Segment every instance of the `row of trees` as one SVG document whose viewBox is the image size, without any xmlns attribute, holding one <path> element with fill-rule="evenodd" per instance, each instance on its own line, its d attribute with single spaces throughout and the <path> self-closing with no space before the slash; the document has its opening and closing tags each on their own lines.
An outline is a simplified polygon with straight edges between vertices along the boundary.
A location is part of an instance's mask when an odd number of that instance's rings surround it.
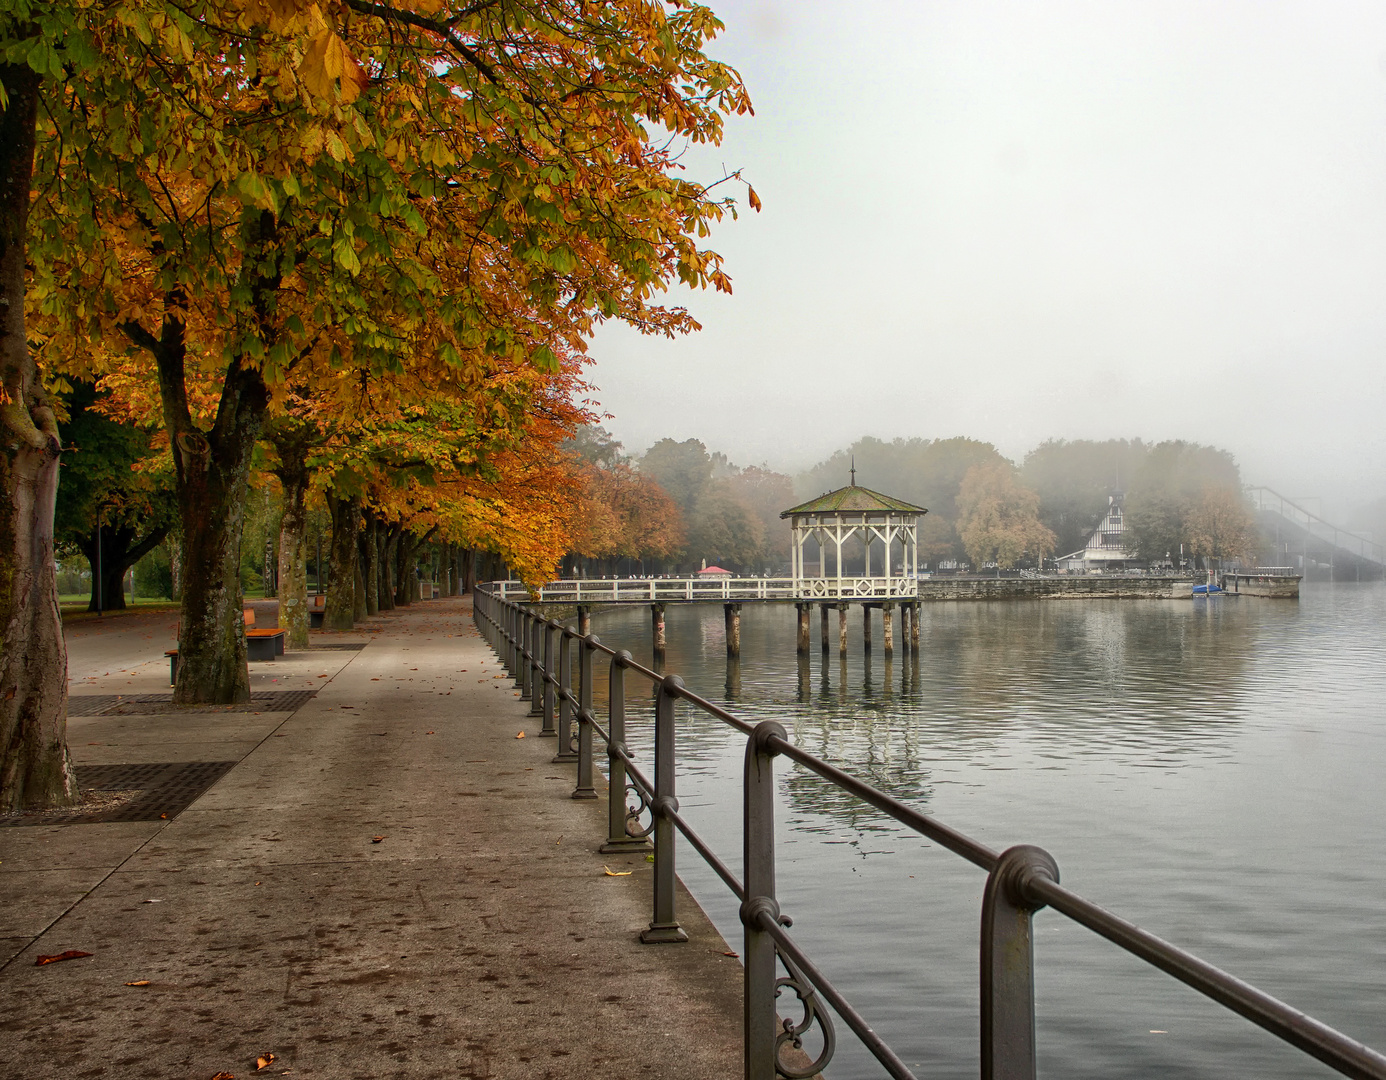
<svg viewBox="0 0 1386 1080">
<path fill-rule="evenodd" d="M 99 385 L 101 412 L 145 432 L 172 488 L 182 594 L 177 702 L 227 703 L 249 698 L 239 578 L 246 493 L 261 473 L 281 489 L 280 595 L 304 598 L 304 520 L 311 492 L 321 492 L 334 521 L 329 616 L 339 626 L 388 595 L 419 536 L 491 551 L 528 579 L 546 577 L 566 547 L 573 486 L 559 444 L 583 423 L 582 348 L 598 322 L 619 318 L 648 333 L 678 334 L 697 327 L 685 310 L 656 303 L 668 282 L 730 290 L 719 257 L 699 241 L 733 203 L 678 171 L 682 144 L 719 141 L 724 116 L 751 108 L 738 75 L 702 52 L 721 25 L 705 7 L 685 2 L 552 0 L 117 0 L 97 6 L 45 0 L 0 0 L 0 566 L 0 810 L 70 802 L 76 794 L 64 736 L 67 679 L 52 567 L 62 425 L 78 380 Z M 306 611 L 286 602 L 291 633 Z"/>
</svg>

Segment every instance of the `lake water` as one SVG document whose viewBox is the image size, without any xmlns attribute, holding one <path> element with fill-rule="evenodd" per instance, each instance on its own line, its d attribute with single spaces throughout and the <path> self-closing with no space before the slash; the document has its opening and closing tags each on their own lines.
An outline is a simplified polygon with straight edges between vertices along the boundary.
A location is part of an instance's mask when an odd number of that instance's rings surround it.
<svg viewBox="0 0 1386 1080">
<path fill-rule="evenodd" d="M 793 605 L 744 605 L 740 671 L 727 666 L 721 605 L 669 606 L 667 667 L 696 691 L 752 719 L 776 717 L 797 743 L 999 850 L 1024 841 L 1050 850 L 1068 887 L 1376 1048 L 1386 1050 L 1386 586 L 1307 584 L 1300 602 L 1227 597 L 1186 601 L 1060 601 L 923 605 L 918 657 L 885 660 L 878 612 L 871 658 L 862 656 L 860 611 L 852 611 L 850 654 L 840 662 L 833 616 L 831 654 L 819 653 L 817 612 L 809 666 L 796 660 Z M 818 778 L 779 762 L 779 888 L 796 939 L 921 1078 L 978 1076 L 977 964 L 982 872 L 862 806 Z M 1041 1074 L 1056 1077 L 1312 1077 L 1336 1074 L 1052 911 L 1036 915 L 1036 983 Z M 688 817 L 733 868 L 740 869 L 740 775 L 744 739 L 715 721 L 683 711 L 679 721 L 680 801 Z M 679 873 L 735 949 L 741 946 L 736 901 L 686 845 L 679 852 Z M 649 664 L 650 614 L 644 606 L 596 614 L 592 631 Z M 884 1075 L 841 1023 L 831 1080 Z M 630 701 L 631 744 L 648 755 L 651 709 Z M 596 681 L 603 716 L 605 665 Z M 628 676 L 628 694 L 648 692 Z"/>
</svg>

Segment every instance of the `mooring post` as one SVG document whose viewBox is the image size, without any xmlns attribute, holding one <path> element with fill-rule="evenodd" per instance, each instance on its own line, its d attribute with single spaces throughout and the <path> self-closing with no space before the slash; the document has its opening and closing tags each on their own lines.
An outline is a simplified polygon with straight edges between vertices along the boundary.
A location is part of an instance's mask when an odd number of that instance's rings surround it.
<svg viewBox="0 0 1386 1080">
<path fill-rule="evenodd" d="M 608 836 L 605 843 L 598 849 L 600 853 L 612 854 L 646 849 L 649 843 L 644 836 L 632 836 L 629 829 L 630 815 L 626 801 L 627 776 L 625 759 L 622 755 L 627 752 L 625 741 L 625 688 L 624 675 L 625 665 L 632 661 L 631 654 L 623 649 L 612 658 L 609 671 L 608 758 Z"/>
<path fill-rule="evenodd" d="M 725 635 L 727 652 L 729 656 L 739 656 L 741 649 L 741 603 L 725 603 L 724 607 Z"/>
<path fill-rule="evenodd" d="M 883 640 L 884 650 L 887 657 L 892 656 L 894 649 L 894 629 L 893 624 L 894 604 L 885 602 L 882 606 L 883 618 Z"/>
<path fill-rule="evenodd" d="M 839 654 L 845 658 L 848 650 L 848 605 L 841 602 L 838 606 L 839 624 Z"/>
<path fill-rule="evenodd" d="M 871 604 L 863 604 L 863 643 L 864 651 L 870 652 L 872 647 L 872 629 Z"/>
<path fill-rule="evenodd" d="M 772 735 L 787 740 L 787 732 L 777 721 L 761 721 L 749 737 L 745 754 L 744 779 L 743 857 L 745 898 L 739 911 L 745 934 L 743 947 L 744 1071 L 745 1080 L 775 1080 L 778 1073 L 776 1060 L 780 1030 L 776 1005 L 778 973 L 775 941 L 764 929 L 766 923 L 777 923 L 781 917 L 776 895 L 774 834 L 774 791 L 773 760 L 776 753 L 768 744 Z"/>
<path fill-rule="evenodd" d="M 556 737 L 555 722 L 555 693 L 554 662 L 557 650 L 553 636 L 561 631 L 546 622 L 544 629 L 543 701 L 543 715 L 540 737 Z"/>
<path fill-rule="evenodd" d="M 901 622 L 901 639 L 903 649 L 907 651 L 910 649 L 910 632 L 912 621 L 912 606 L 909 602 L 900 604 Z"/>
<path fill-rule="evenodd" d="M 674 943 L 688 941 L 688 936 L 678 923 L 675 912 L 676 871 L 675 866 L 675 825 L 669 815 L 677 811 L 675 760 L 675 708 L 683 682 L 678 676 L 670 675 L 664 678 L 658 688 L 655 730 L 655 796 L 652 806 L 654 845 L 653 900 L 654 916 L 649 926 L 640 936 L 643 943 Z"/>
<path fill-rule="evenodd" d="M 571 633 L 568 627 L 560 627 L 558 638 L 560 649 L 558 660 L 558 719 L 557 732 L 558 746 L 556 756 L 551 760 L 556 763 L 576 761 L 577 754 L 572 744 L 573 693 Z"/>
<path fill-rule="evenodd" d="M 593 685 L 593 661 L 599 639 L 594 636 L 588 635 L 579 639 L 580 654 L 579 669 L 580 686 L 578 716 L 577 782 L 571 797 L 575 799 L 595 799 L 592 739 L 594 717 L 592 711 Z"/>
<path fill-rule="evenodd" d="M 584 638 L 590 635 L 591 609 L 586 606 L 581 605 L 577 607 L 578 631 L 579 635 Z"/>
<path fill-rule="evenodd" d="M 653 653 L 656 658 L 661 658 L 665 656 L 667 645 L 665 622 L 665 605 L 661 603 L 651 603 L 651 607 L 653 642 Z"/>
<path fill-rule="evenodd" d="M 917 652 L 920 642 L 920 628 L 919 624 L 920 608 L 920 604 L 916 601 L 910 605 L 912 613 L 910 633 L 911 647 Z"/>
<path fill-rule="evenodd" d="M 820 606 L 820 621 L 821 651 L 826 654 L 829 650 L 829 613 L 830 605 L 824 604 Z"/>
<path fill-rule="evenodd" d="M 798 616 L 797 623 L 797 654 L 802 655 L 808 654 L 811 639 L 810 620 L 811 604 L 795 603 Z"/>
<path fill-rule="evenodd" d="M 982 1080 L 1032 1080 L 1036 1075 L 1036 1049 L 1034 1007 L 1032 914 L 1045 905 L 1031 901 L 1026 894 L 1028 884 L 1038 877 L 1059 881 L 1058 867 L 1047 851 L 1028 845 L 1019 845 L 1003 852 L 985 885 L 982 912 L 980 1008 Z"/>
</svg>

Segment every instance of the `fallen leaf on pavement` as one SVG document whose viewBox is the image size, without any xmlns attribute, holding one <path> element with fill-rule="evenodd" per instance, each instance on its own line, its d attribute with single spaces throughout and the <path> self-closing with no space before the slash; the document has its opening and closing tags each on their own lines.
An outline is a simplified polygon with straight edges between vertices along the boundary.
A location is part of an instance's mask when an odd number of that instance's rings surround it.
<svg viewBox="0 0 1386 1080">
<path fill-rule="evenodd" d="M 426 735 L 432 735 L 436 733 L 433 731 L 428 731 L 427 730 Z"/>
<path fill-rule="evenodd" d="M 123 985 L 130 987 L 138 987 L 150 985 L 150 980 L 138 980 L 136 981 L 127 982 Z"/>
<path fill-rule="evenodd" d="M 211 1077 L 211 1080 L 235 1080 L 234 1074 L 222 1071 L 215 1074 Z"/>
<path fill-rule="evenodd" d="M 525 738 L 525 732 L 522 730 L 517 734 L 516 739 L 520 739 Z"/>
<path fill-rule="evenodd" d="M 382 842 L 387 837 L 383 836 L 376 836 L 372 838 L 372 843 L 378 844 Z"/>
<path fill-rule="evenodd" d="M 256 1072 L 260 1071 L 266 1068 L 275 1061 L 275 1054 L 269 1053 L 256 1058 Z"/>
<path fill-rule="evenodd" d="M 50 955 L 39 955 L 36 959 L 34 966 L 41 966 L 62 961 L 92 956 L 94 953 L 78 950 L 68 950 L 62 953 Z"/>
<path fill-rule="evenodd" d="M 610 870 L 605 864 L 603 867 L 606 876 L 631 876 L 632 872 L 628 871 L 622 872 L 617 872 Z"/>
</svg>

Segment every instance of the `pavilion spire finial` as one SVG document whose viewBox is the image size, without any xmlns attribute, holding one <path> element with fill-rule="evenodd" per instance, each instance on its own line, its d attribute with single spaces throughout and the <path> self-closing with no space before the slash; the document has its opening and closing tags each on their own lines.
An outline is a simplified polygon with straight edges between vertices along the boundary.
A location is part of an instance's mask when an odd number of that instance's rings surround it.
<svg viewBox="0 0 1386 1080">
<path fill-rule="evenodd" d="M 851 486 L 855 487 L 855 460 L 854 455 L 852 455 L 850 472 L 851 480 Z"/>
</svg>

